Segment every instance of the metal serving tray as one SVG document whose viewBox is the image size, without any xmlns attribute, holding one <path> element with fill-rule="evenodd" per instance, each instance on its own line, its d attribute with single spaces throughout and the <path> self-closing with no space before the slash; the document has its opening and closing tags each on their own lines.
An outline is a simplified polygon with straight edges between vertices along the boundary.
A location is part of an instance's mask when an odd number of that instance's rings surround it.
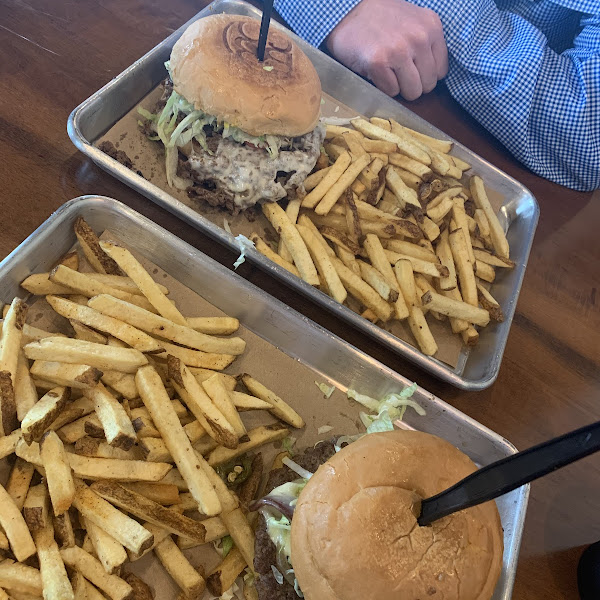
<svg viewBox="0 0 600 600">
<path fill-rule="evenodd" d="M 500 276 L 493 287 L 493 293 L 502 306 L 505 316 L 503 323 L 489 325 L 474 350 L 463 349 L 456 368 L 423 354 L 416 348 L 363 318 L 253 250 L 248 253 L 250 260 L 279 279 L 390 349 L 438 377 L 462 389 L 480 390 L 490 386 L 496 379 L 506 344 L 539 215 L 537 201 L 524 186 L 455 141 L 453 153 L 472 164 L 474 172 L 482 176 L 488 187 L 506 199 L 500 215 L 508 232 L 512 258 L 516 263 L 515 269 Z M 196 228 L 235 250 L 237 246 L 233 236 L 169 194 L 94 147 L 93 143 L 133 108 L 166 77 L 164 62 L 168 60 L 173 45 L 191 22 L 212 13 L 242 14 L 260 18 L 262 12 L 242 0 L 217 0 L 75 109 L 69 117 L 68 133 L 75 146 L 106 171 Z M 324 91 L 337 100 L 364 115 L 393 117 L 406 126 L 439 138 L 451 138 L 332 59 L 288 31 L 309 57 L 318 71 Z"/>
<path fill-rule="evenodd" d="M 356 387 L 360 392 L 376 397 L 404 388 L 411 382 L 324 329 L 120 202 L 102 196 L 82 196 L 66 203 L 0 263 L 0 301 L 10 302 L 14 296 L 24 295 L 19 283 L 31 273 L 48 271 L 76 242 L 72 226 L 77 217 L 82 216 L 97 233 L 108 230 L 119 238 L 126 239 L 129 246 L 222 311 L 239 319 L 242 325 L 272 345 L 272 353 L 283 352 L 314 371 L 316 378 L 325 378 L 344 392 L 350 387 Z M 407 426 L 441 436 L 465 452 L 478 464 L 484 465 L 517 452 L 512 444 L 420 387 L 412 397 L 426 410 L 426 417 L 420 417 L 410 411 L 406 413 Z M 498 499 L 498 503 L 504 534 L 505 550 L 502 575 L 492 600 L 507 600 L 511 597 L 529 490 L 527 485 Z"/>
</svg>

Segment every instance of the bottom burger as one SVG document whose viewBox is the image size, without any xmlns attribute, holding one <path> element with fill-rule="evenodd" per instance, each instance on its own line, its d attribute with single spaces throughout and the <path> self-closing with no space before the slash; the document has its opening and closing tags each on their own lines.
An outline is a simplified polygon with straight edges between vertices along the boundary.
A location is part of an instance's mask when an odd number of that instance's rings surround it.
<svg viewBox="0 0 600 600">
<path fill-rule="evenodd" d="M 458 512 L 424 527 L 417 524 L 421 499 L 437 494 L 475 471 L 477 467 L 466 455 L 444 440 L 423 432 L 396 430 L 388 432 L 368 434 L 340 449 L 333 441 L 321 443 L 292 460 L 284 458 L 285 466 L 272 472 L 267 485 L 268 494 L 253 506 L 261 512 L 256 535 L 256 585 L 260 600 L 292 600 L 301 597 L 311 600 L 422 600 L 440 598 L 447 600 L 490 600 L 502 568 L 503 534 L 496 502 L 490 502 Z"/>
</svg>

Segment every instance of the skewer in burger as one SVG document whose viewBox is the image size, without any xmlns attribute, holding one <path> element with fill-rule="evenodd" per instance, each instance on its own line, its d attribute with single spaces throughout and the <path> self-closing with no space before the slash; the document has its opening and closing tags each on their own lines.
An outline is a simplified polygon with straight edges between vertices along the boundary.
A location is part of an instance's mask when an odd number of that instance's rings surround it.
<svg viewBox="0 0 600 600">
<path fill-rule="evenodd" d="M 417 524 L 421 499 L 437 494 L 475 471 L 477 467 L 467 456 L 447 442 L 433 435 L 415 431 L 395 430 L 369 434 L 336 452 L 332 442 L 320 444 L 293 461 L 296 472 L 286 467 L 274 472 L 268 484 L 278 486 L 259 502 L 261 517 L 257 531 L 255 569 L 258 574 L 256 585 L 261 600 L 355 600 L 490 600 L 501 572 L 503 549 L 503 536 L 498 510 L 493 501 L 458 512 L 424 527 Z M 309 479 L 303 469 L 316 471 Z M 298 473 L 306 476 L 298 480 Z"/>
<path fill-rule="evenodd" d="M 167 179 L 170 186 L 186 189 L 191 197 L 207 201 L 211 204 L 224 206 L 234 213 L 264 201 L 276 201 L 302 192 L 304 180 L 314 167 L 325 135 L 324 128 L 319 125 L 321 98 L 320 80 L 310 60 L 289 37 L 273 28 L 269 31 L 264 61 L 260 62 L 256 56 L 260 22 L 249 17 L 222 14 L 205 17 L 191 24 L 174 46 L 167 66 L 170 76 L 156 114 L 140 110 L 147 120 L 147 132 L 165 146 Z"/>
</svg>

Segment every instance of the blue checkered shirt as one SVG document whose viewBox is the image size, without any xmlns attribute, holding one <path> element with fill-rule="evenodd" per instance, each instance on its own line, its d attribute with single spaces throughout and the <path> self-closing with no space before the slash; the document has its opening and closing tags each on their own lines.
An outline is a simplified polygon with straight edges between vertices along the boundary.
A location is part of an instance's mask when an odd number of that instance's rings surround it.
<svg viewBox="0 0 600 600">
<path fill-rule="evenodd" d="M 445 81 L 452 96 L 495 136 L 523 163 L 537 174 L 568 187 L 585 191 L 600 188 L 600 0 L 410 0 L 413 4 L 434 10 L 441 18 L 450 57 L 449 71 Z M 275 0 L 275 6 L 281 15 L 298 34 L 314 46 L 320 46 L 339 21 L 361 0 Z"/>
</svg>

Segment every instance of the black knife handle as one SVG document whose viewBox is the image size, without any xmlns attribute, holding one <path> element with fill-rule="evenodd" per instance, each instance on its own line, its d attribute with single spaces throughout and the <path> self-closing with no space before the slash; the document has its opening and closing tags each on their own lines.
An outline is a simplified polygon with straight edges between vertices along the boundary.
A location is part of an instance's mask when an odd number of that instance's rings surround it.
<svg viewBox="0 0 600 600">
<path fill-rule="evenodd" d="M 418 520 L 420 526 L 428 525 L 434 521 L 460 510 L 471 507 L 496 498 L 538 478 L 600 450 L 600 421 L 599 421 L 500 460 L 482 468 L 453 486 L 437 495 L 422 501 L 421 515 Z"/>
</svg>

